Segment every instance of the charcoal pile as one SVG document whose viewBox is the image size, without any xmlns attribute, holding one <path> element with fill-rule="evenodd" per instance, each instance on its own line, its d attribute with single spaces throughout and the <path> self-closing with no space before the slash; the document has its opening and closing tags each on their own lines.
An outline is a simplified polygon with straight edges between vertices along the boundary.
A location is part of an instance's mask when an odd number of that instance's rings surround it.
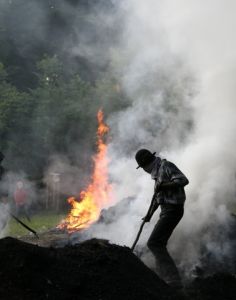
<svg viewBox="0 0 236 300">
<path fill-rule="evenodd" d="M 235 299 L 236 291 L 236 278 L 233 274 L 219 273 L 206 277 L 200 277 L 189 283 L 185 288 L 185 293 L 172 290 L 152 271 L 145 266 L 131 251 L 129 248 L 110 244 L 107 240 L 94 239 L 86 241 L 76 245 L 67 246 L 59 248 L 47 247 L 41 247 L 8 237 L 0 240 L 0 300 L 55 299 L 60 300 L 64 299 L 95 300 L 174 300 L 231 300 Z"/>
<path fill-rule="evenodd" d="M 100 223 L 109 224 L 114 222 L 117 220 L 126 213 L 128 208 L 132 203 L 134 200 L 134 198 L 132 197 L 128 197 L 120 201 L 116 204 L 115 205 L 101 211 L 101 214 L 99 220 L 95 223 Z"/>
<path fill-rule="evenodd" d="M 169 287 L 150 270 L 133 254 L 129 248 L 110 244 L 104 240 L 93 239 L 74 246 L 68 246 L 61 248 L 44 248 L 11 238 L 5 238 L 0 241 L 0 279 L 1 283 L 0 288 L 0 299 L 25 299 L 58 299 L 102 300 L 131 299 L 137 300 L 150 299 L 177 299 Z"/>
<path fill-rule="evenodd" d="M 199 278 L 193 281 L 187 288 L 187 293 L 189 298 L 193 300 L 234 300 L 236 297 L 236 278 L 234 275 L 227 273 L 220 273 L 220 272 L 205 278 Z"/>
</svg>

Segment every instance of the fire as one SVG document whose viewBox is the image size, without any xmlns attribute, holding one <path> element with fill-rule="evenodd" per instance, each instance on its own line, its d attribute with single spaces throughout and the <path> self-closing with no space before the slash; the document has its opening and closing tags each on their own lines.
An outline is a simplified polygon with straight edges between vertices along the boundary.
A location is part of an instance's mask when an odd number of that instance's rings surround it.
<svg viewBox="0 0 236 300">
<path fill-rule="evenodd" d="M 86 190 L 80 193 L 80 199 L 77 201 L 75 197 L 70 197 L 67 201 L 72 207 L 70 212 L 66 218 L 57 226 L 61 229 L 66 229 L 70 232 L 72 232 L 86 228 L 96 221 L 97 221 L 100 215 L 101 209 L 108 205 L 113 200 L 112 193 L 112 186 L 109 182 L 108 177 L 108 165 L 107 150 L 107 146 L 104 140 L 105 136 L 109 131 L 109 127 L 104 123 L 103 118 L 104 116 L 102 110 L 99 110 L 97 114 L 98 125 L 97 134 L 97 153 L 93 158 L 94 164 L 94 168 L 93 173 L 91 177 L 91 182 L 88 186 Z"/>
</svg>

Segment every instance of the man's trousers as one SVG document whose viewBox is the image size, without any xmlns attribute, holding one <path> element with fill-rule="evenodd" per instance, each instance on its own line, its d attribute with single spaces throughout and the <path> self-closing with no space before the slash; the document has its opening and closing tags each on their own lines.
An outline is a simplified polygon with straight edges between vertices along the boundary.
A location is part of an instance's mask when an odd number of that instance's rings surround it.
<svg viewBox="0 0 236 300">
<path fill-rule="evenodd" d="M 184 213 L 184 209 L 183 205 L 163 204 L 161 206 L 161 210 L 160 217 L 151 234 L 147 244 L 149 248 L 152 252 L 155 257 L 156 261 L 157 272 L 160 277 L 167 283 L 174 287 L 178 288 L 182 287 L 181 279 L 177 268 L 173 260 L 169 254 L 166 247 L 169 239 L 173 231 L 181 219 Z"/>
</svg>

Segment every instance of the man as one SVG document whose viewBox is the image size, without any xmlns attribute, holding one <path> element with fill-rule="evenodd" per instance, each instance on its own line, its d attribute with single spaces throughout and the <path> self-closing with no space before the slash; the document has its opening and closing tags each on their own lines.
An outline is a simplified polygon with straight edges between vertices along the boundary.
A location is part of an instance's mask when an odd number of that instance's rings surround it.
<svg viewBox="0 0 236 300">
<path fill-rule="evenodd" d="M 160 217 L 149 238 L 147 245 L 155 257 L 157 270 L 158 275 L 170 285 L 175 288 L 182 288 L 181 279 L 177 268 L 173 260 L 169 254 L 166 247 L 169 239 L 173 231 L 183 216 L 184 210 L 185 195 L 184 186 L 188 184 L 189 182 L 185 175 L 176 167 L 176 165 L 164 159 L 155 156 L 155 154 L 146 149 L 141 149 L 136 153 L 135 158 L 138 164 L 137 168 L 142 167 L 147 173 L 151 174 L 151 178 L 155 180 L 154 195 L 154 201 L 149 214 L 144 217 L 145 222 L 149 222 L 153 214 L 160 204 L 161 210 Z"/>
<path fill-rule="evenodd" d="M 27 191 L 24 187 L 24 183 L 22 181 L 18 181 L 16 184 L 16 188 L 13 195 L 15 203 L 17 217 L 21 216 L 21 215 L 26 217 L 29 220 L 27 221 L 31 221 L 28 212 L 28 195 Z"/>
</svg>

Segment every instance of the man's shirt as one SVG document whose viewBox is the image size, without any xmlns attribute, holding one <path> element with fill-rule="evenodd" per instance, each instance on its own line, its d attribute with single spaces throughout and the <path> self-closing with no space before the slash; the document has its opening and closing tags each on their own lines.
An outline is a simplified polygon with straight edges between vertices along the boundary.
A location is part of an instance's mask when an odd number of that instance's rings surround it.
<svg viewBox="0 0 236 300">
<path fill-rule="evenodd" d="M 155 186 L 155 190 L 159 184 L 167 182 L 173 182 L 173 181 L 179 185 L 175 188 L 169 189 L 170 190 L 161 191 L 161 190 L 157 193 L 156 200 L 158 204 L 184 204 L 186 197 L 184 189 L 184 186 L 188 184 L 189 182 L 185 175 L 179 170 L 175 164 L 164 159 L 163 159 L 160 164 L 156 164 L 156 166 L 152 171 L 151 175 L 154 180 L 156 181 Z"/>
</svg>

